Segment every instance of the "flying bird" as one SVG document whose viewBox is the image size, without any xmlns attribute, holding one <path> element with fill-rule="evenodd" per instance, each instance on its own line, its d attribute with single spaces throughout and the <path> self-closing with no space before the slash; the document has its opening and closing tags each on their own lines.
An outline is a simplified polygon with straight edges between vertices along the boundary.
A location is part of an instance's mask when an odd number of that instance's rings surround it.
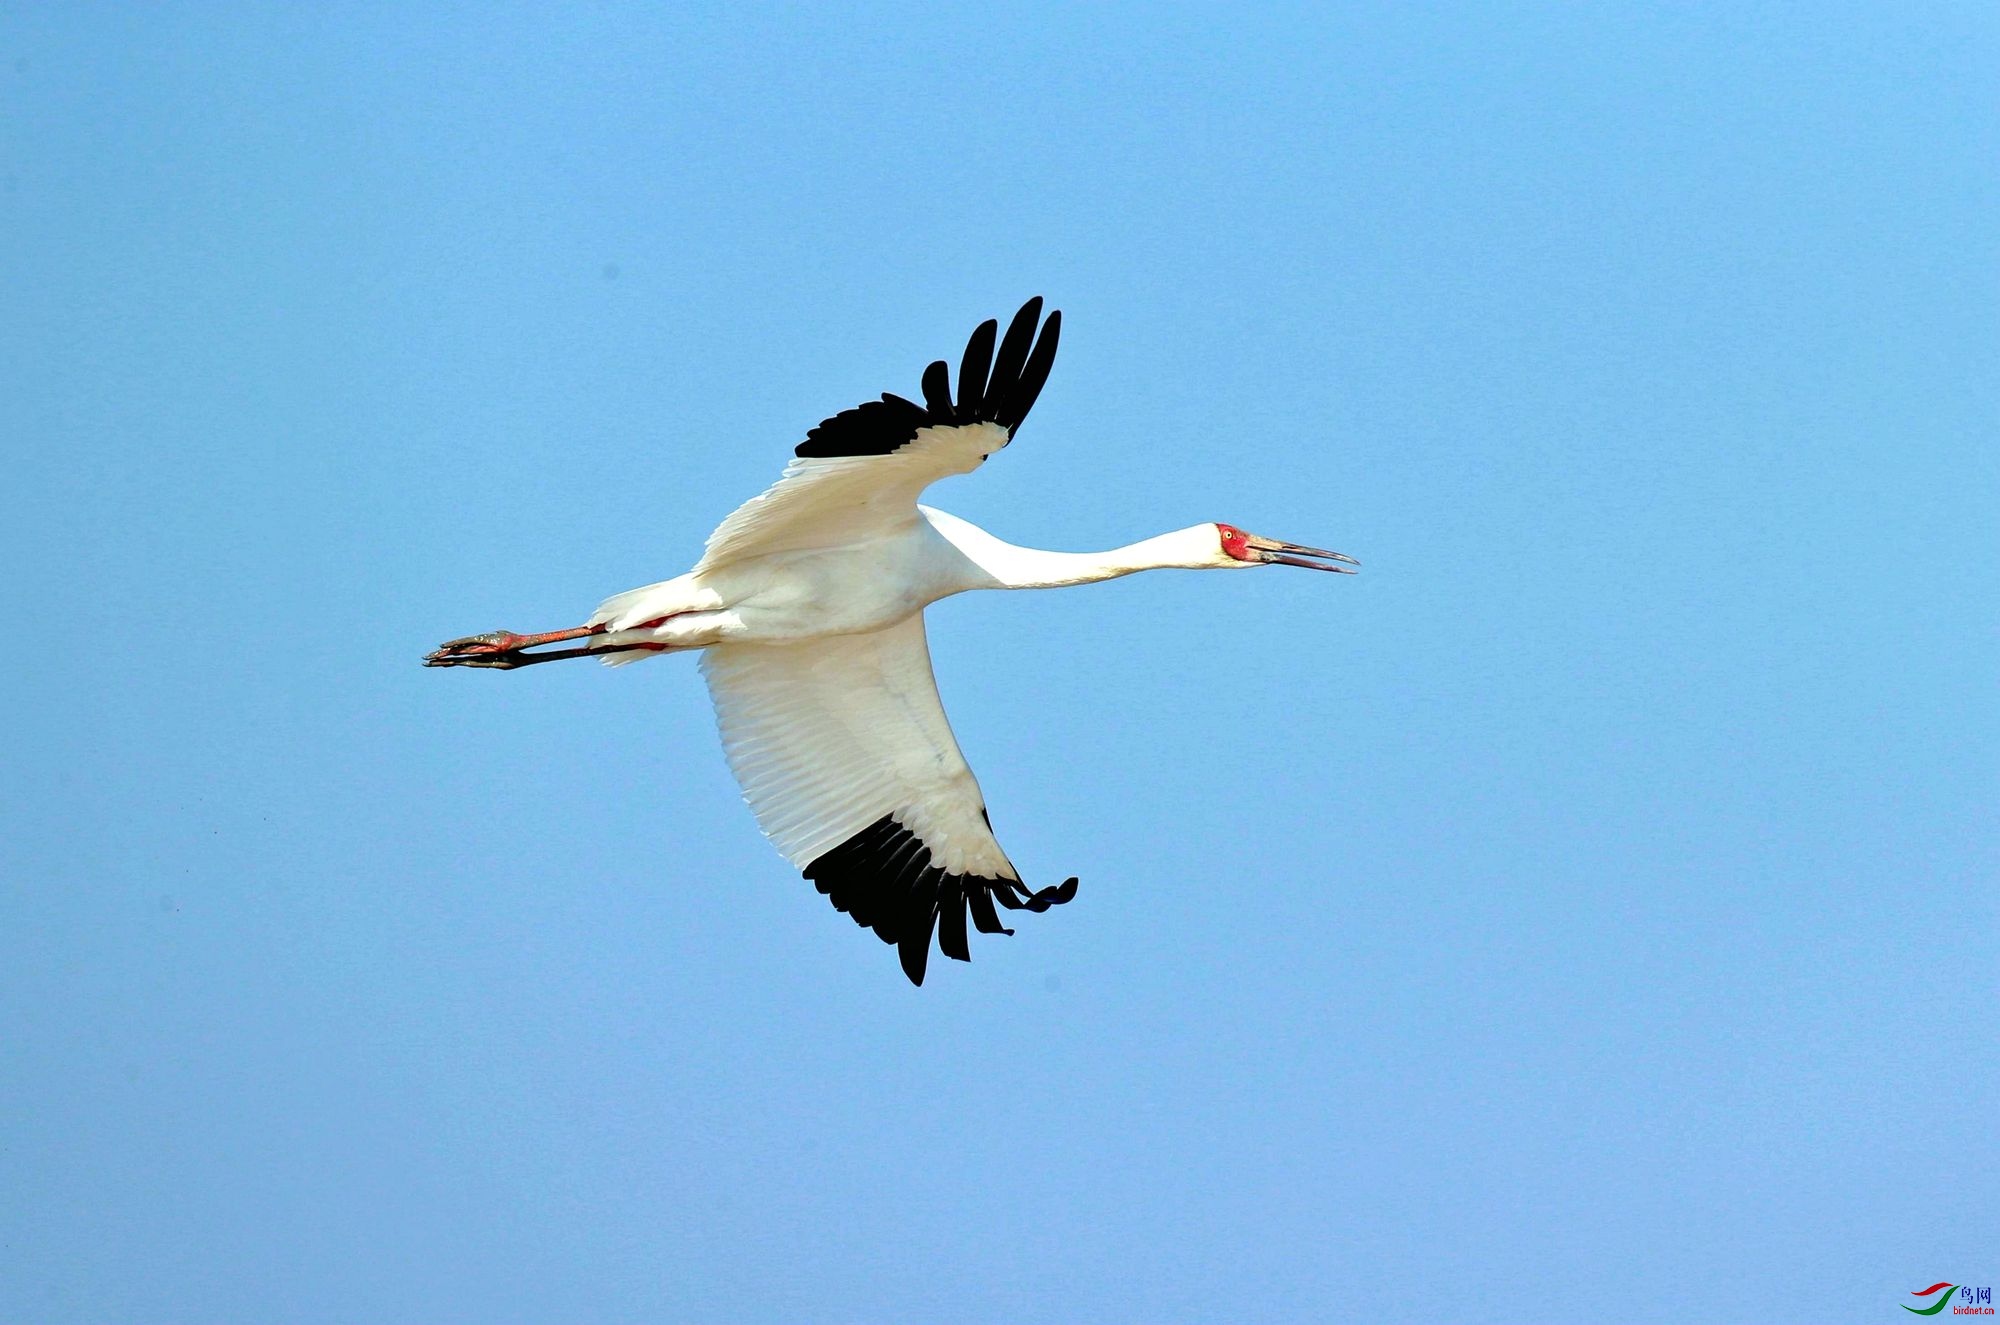
<svg viewBox="0 0 2000 1325">
<path fill-rule="evenodd" d="M 961 359 L 955 397 L 945 361 L 932 362 L 921 377 L 922 404 L 890 393 L 834 415 L 810 430 L 776 484 L 722 521 L 689 573 L 609 597 L 580 628 L 524 635 L 501 631 L 451 640 L 425 658 L 425 666 L 510 669 L 567 658 L 595 657 L 615 666 L 667 653 L 699 650 L 729 765 L 764 834 L 838 909 L 897 948 L 905 975 L 921 986 L 933 939 L 945 956 L 969 961 L 967 919 L 982 933 L 1006 933 L 995 907 L 1042 912 L 1075 896 L 1077 881 L 1029 889 L 996 840 L 981 792 L 947 722 L 933 679 L 922 612 L 930 602 L 973 589 L 1065 588 L 1159 568 L 1238 569 L 1275 564 L 1346 573 L 1357 562 L 1342 554 L 1252 535 L 1228 523 L 1203 523 L 1100 553 L 1066 553 L 1015 546 L 916 499 L 937 479 L 971 471 L 1011 441 L 1050 376 L 1062 320 L 1037 297 L 1019 309 L 1002 337 L 991 319 L 975 329 Z"/>
</svg>

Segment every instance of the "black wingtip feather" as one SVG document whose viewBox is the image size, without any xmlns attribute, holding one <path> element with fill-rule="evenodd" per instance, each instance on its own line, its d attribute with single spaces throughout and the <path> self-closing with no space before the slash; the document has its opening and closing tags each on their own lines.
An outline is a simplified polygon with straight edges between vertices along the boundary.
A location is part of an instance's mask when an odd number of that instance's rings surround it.
<svg viewBox="0 0 2000 1325">
<path fill-rule="evenodd" d="M 803 873 L 838 909 L 897 949 L 901 967 L 914 984 L 922 985 L 934 934 L 939 950 L 955 960 L 970 961 L 967 919 L 982 933 L 1013 933 L 1000 925 L 995 904 L 1014 910 L 1045 911 L 1075 897 L 1077 880 L 1031 892 L 1017 880 L 952 874 L 932 864 L 930 849 L 891 814 L 810 862 Z"/>
<path fill-rule="evenodd" d="M 991 372 L 987 398 L 997 403 L 1009 393 L 1018 379 L 1028 356 L 1040 318 L 1042 299 L 1036 296 L 1023 305 L 1011 321 L 1001 344 Z"/>
<path fill-rule="evenodd" d="M 970 338 L 962 358 L 958 386 L 958 418 L 962 421 L 975 421 L 981 417 L 983 402 L 988 390 L 988 379 L 998 328 L 997 321 L 989 319 L 978 326 Z"/>
<path fill-rule="evenodd" d="M 928 422 L 950 421 L 954 413 L 950 390 L 949 369 L 945 361 L 939 360 L 928 365 L 921 378 L 921 386 L 930 418 Z"/>
<path fill-rule="evenodd" d="M 983 889 L 974 889 L 967 892 L 967 902 L 975 928 L 981 933 L 1011 935 L 1015 931 L 1002 925 L 998 918 L 991 893 Z"/>
<path fill-rule="evenodd" d="M 1060 311 L 1051 311 L 1041 323 L 1042 299 L 1037 296 L 1027 301 L 1011 320 L 995 356 L 994 342 L 998 321 L 985 321 L 972 333 L 961 361 L 956 402 L 952 395 L 949 364 L 942 360 L 931 363 L 921 377 L 923 405 L 892 395 L 830 417 L 814 428 L 794 453 L 803 458 L 886 455 L 909 443 L 921 428 L 991 422 L 1013 433 L 1025 418 L 1046 383 L 1054 358 L 1060 330 Z"/>
<path fill-rule="evenodd" d="M 962 893 L 940 897 L 937 924 L 938 949 L 952 959 L 969 962 L 970 958 L 967 918 L 968 899 Z"/>
<path fill-rule="evenodd" d="M 911 982 L 920 987 L 925 976 L 932 937 L 938 916 L 941 886 L 945 877 L 942 871 L 932 867 L 923 870 L 911 883 L 905 906 L 906 920 L 898 941 L 900 965 Z"/>
<path fill-rule="evenodd" d="M 1057 310 L 1050 313 L 1040 332 L 1033 349 L 1019 377 L 995 410 L 995 421 L 1012 433 L 1026 417 L 1045 385 L 1053 364 L 1060 337 L 1061 313 Z"/>
</svg>

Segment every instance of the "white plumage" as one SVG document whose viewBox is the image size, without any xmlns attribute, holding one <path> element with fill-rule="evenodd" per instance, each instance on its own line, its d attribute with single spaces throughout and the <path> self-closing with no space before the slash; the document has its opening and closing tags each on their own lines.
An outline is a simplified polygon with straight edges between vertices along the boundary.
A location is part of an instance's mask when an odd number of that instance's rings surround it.
<svg viewBox="0 0 2000 1325">
<path fill-rule="evenodd" d="M 710 535 L 696 569 L 697 574 L 743 559 L 868 541 L 915 527 L 917 497 L 937 479 L 970 472 L 1011 439 L 1009 433 L 992 422 L 919 429 L 909 443 L 888 455 L 795 458 L 774 486 L 738 508 Z"/>
<path fill-rule="evenodd" d="M 996 839 L 977 783 L 950 730 L 933 681 L 921 612 L 929 602 L 972 589 L 1060 587 L 1164 567 L 1215 569 L 1278 563 L 1339 571 L 1343 555 L 1256 537 L 1228 525 L 1205 523 L 1103 553 L 1062 553 L 1015 547 L 954 516 L 919 505 L 916 498 L 936 479 L 970 471 L 1009 442 L 1046 381 L 1060 333 L 1060 313 L 1041 324 L 1039 298 L 1020 309 L 995 353 L 996 322 L 982 323 L 966 348 L 955 401 L 944 362 L 933 363 L 923 376 L 924 405 L 887 394 L 813 428 L 778 483 L 725 518 L 688 574 L 610 597 L 579 629 L 524 636 L 501 631 L 452 641 L 426 658 L 427 665 L 511 668 L 565 657 L 594 656 L 617 665 L 668 652 L 699 649 L 729 764 L 765 834 L 839 908 L 898 947 L 904 971 L 921 985 L 933 934 L 946 955 L 968 960 L 966 920 L 984 932 L 1003 932 L 995 908 L 1043 910 L 1072 898 L 1077 880 L 1037 891 L 1026 887 Z"/>
<path fill-rule="evenodd" d="M 922 615 L 916 614 L 875 632 L 827 637 L 808 646 L 739 644 L 709 649 L 702 660 L 729 764 L 765 834 L 801 870 L 890 812 L 931 850 L 934 864 L 950 873 L 1019 879 L 982 818 L 982 793 L 950 730 L 933 680 Z"/>
</svg>

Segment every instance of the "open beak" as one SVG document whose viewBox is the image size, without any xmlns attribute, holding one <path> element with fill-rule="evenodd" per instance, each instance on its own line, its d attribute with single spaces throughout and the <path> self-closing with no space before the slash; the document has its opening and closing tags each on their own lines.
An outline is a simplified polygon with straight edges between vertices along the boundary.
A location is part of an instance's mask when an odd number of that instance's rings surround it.
<svg viewBox="0 0 2000 1325">
<path fill-rule="evenodd" d="M 1358 567 L 1360 563 L 1344 554 L 1250 535 L 1246 540 L 1247 547 L 1256 552 L 1259 560 L 1265 563 L 1282 564 L 1338 573 L 1352 574 L 1357 573 L 1349 567 Z"/>
</svg>

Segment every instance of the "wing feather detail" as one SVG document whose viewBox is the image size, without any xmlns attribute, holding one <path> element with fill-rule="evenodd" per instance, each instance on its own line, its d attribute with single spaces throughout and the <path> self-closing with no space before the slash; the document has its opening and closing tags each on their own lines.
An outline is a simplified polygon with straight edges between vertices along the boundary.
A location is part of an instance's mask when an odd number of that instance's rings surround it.
<svg viewBox="0 0 2000 1325">
<path fill-rule="evenodd" d="M 914 441 L 888 456 L 793 458 L 776 484 L 734 511 L 711 533 L 695 573 L 753 557 L 842 546 L 887 536 L 916 524 L 916 501 L 931 483 L 953 474 L 969 472 L 1006 442 L 1007 434 L 995 424 L 985 423 L 962 426 L 923 427 Z"/>
<path fill-rule="evenodd" d="M 882 631 L 783 645 L 724 644 L 705 649 L 700 664 L 714 701 L 728 762 L 767 835 L 794 866 L 804 866 L 891 812 L 921 836 L 940 864 L 959 872 L 1018 878 L 982 817 L 982 795 L 946 719 L 932 676 L 921 613 Z"/>
<path fill-rule="evenodd" d="M 1038 325 L 1042 301 L 1039 297 L 1030 300 L 1013 318 L 1002 341 L 991 372 L 987 397 L 996 399 L 1020 380 Z"/>
<path fill-rule="evenodd" d="M 949 370 L 946 362 L 939 360 L 928 365 L 921 378 L 921 387 L 928 410 L 926 422 L 957 421 L 951 398 Z M 886 444 L 892 441 L 899 447 L 903 442 L 886 436 L 878 439 L 867 439 L 866 444 Z M 823 447 L 836 439 L 822 436 L 819 440 Z M 837 439 L 850 445 L 862 439 L 844 439 Z M 823 433 L 827 426 L 823 424 L 814 433 Z M 807 445 L 812 445 L 815 439 L 810 433 Z M 798 453 L 806 454 L 802 446 Z M 842 416 L 836 416 L 835 423 Z"/>
<path fill-rule="evenodd" d="M 1041 317 L 1042 299 L 1030 299 L 1013 318 L 995 353 L 997 321 L 983 322 L 972 334 L 960 363 L 957 398 L 954 402 L 949 366 L 943 359 L 928 365 L 921 378 L 922 405 L 891 393 L 830 418 L 811 430 L 776 485 L 731 513 L 710 537 L 696 572 L 750 557 L 844 545 L 893 534 L 917 521 L 915 502 L 930 482 L 969 471 L 1009 442 L 1046 383 L 1060 336 L 1060 312 Z"/>
<path fill-rule="evenodd" d="M 977 327 L 968 342 L 962 359 L 958 387 L 958 417 L 962 422 L 979 420 L 988 387 L 988 382 L 997 331 L 997 321 L 988 320 Z"/>
<path fill-rule="evenodd" d="M 966 913 L 981 932 L 1003 932 L 993 905 L 1042 911 L 1075 895 L 1075 881 L 1034 892 L 1026 888 L 992 834 L 977 782 L 961 754 L 938 699 L 920 614 L 879 632 L 787 645 L 720 644 L 705 651 L 700 664 L 713 700 L 729 765 L 767 837 L 840 909 L 898 949 L 905 974 L 921 985 L 934 931 L 946 955 L 967 960 Z"/>
<path fill-rule="evenodd" d="M 828 418 L 811 430 L 795 455 L 810 458 L 888 454 L 912 441 L 920 428 L 953 424 L 998 423 L 1010 436 L 1024 420 L 1046 382 L 1059 339 L 1061 314 L 1052 310 L 1044 324 L 1040 319 L 1042 299 L 1030 299 L 1011 321 L 997 361 L 993 356 L 997 321 L 984 322 L 972 333 L 961 361 L 957 400 L 953 399 L 948 365 L 942 359 L 929 365 L 921 376 L 923 406 L 891 394 Z"/>
</svg>

